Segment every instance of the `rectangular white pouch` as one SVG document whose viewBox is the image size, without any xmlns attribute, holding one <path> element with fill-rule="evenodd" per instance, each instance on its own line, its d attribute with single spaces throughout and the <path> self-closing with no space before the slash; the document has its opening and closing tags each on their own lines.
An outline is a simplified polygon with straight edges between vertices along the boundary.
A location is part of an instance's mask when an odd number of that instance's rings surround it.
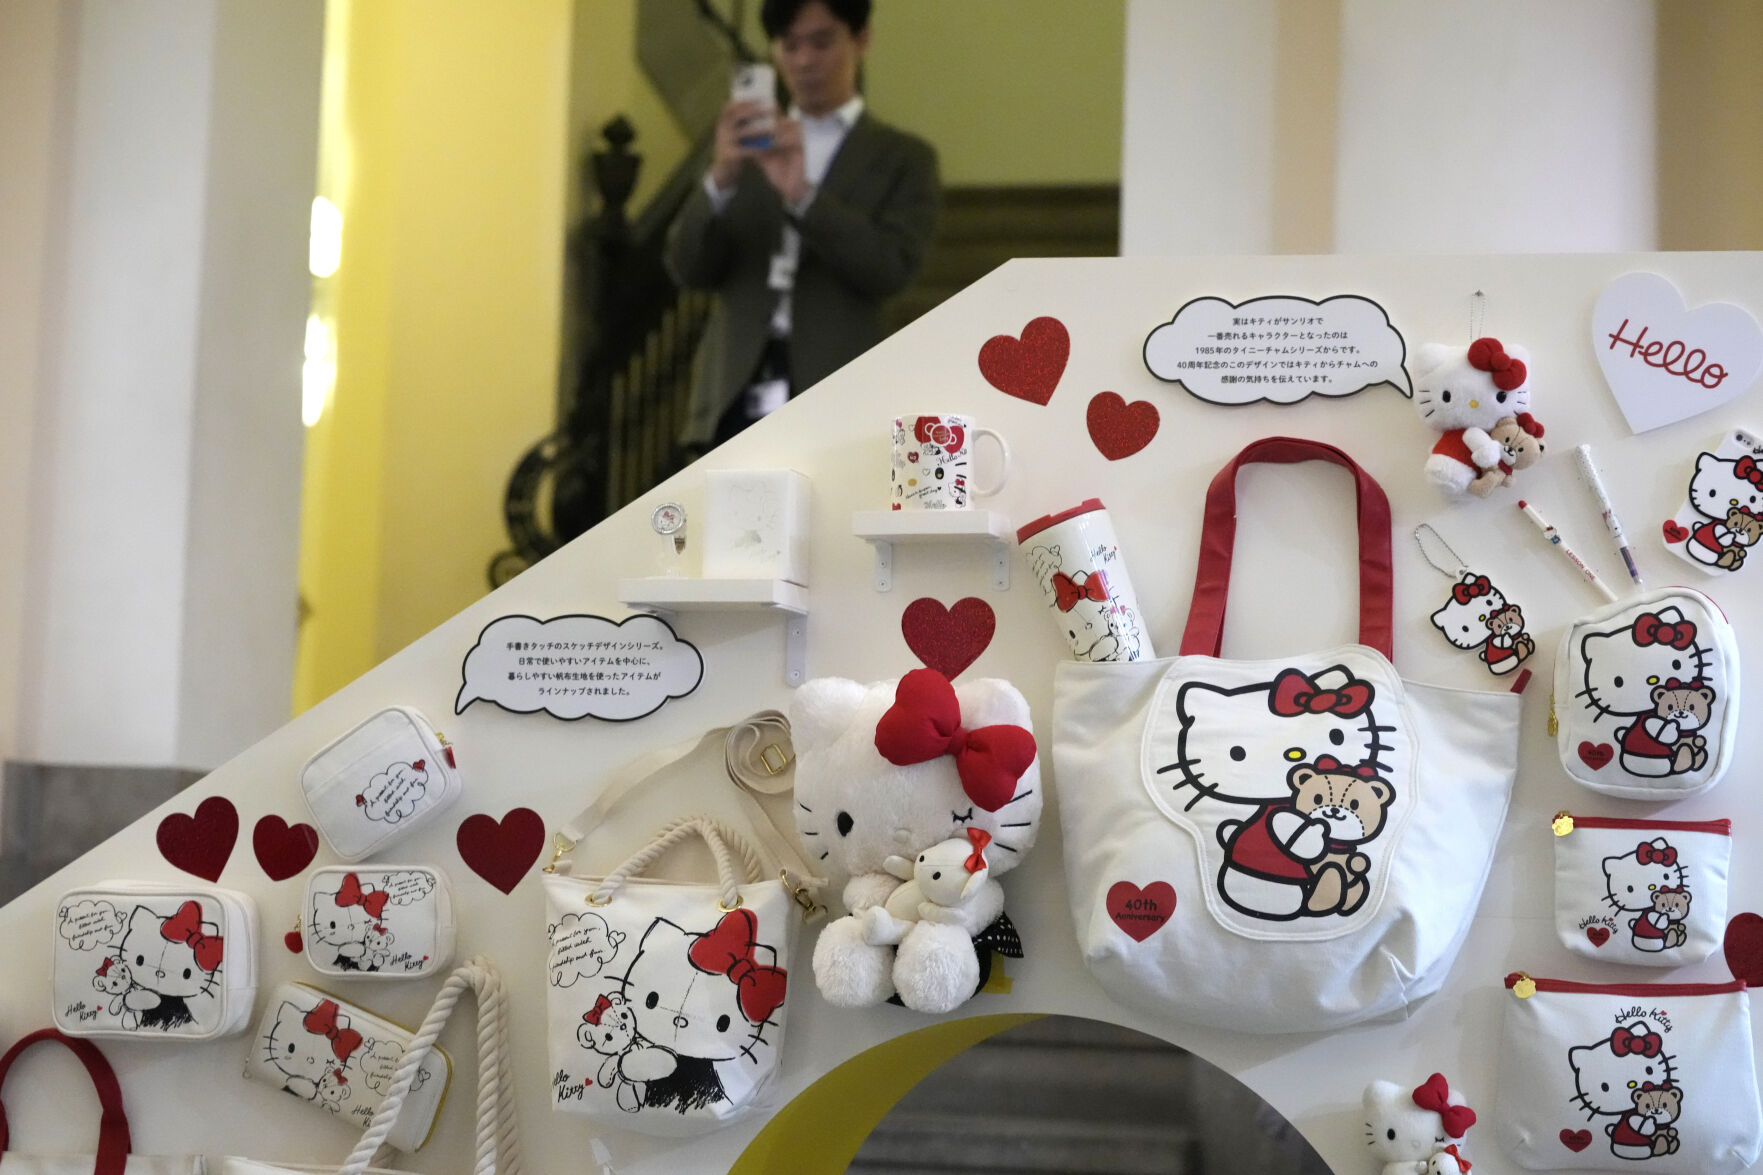
<svg viewBox="0 0 1763 1175">
<path fill-rule="evenodd" d="M 561 870 L 546 876 L 548 952 L 548 1044 L 554 1109 L 588 1116 L 603 1126 L 668 1137 L 705 1133 L 758 1110 L 777 1070 L 786 1023 L 787 970 L 802 918 L 796 900 L 745 838 L 714 817 L 698 815 L 676 821 L 604 879 L 578 879 Z M 718 867 L 719 884 L 686 883 L 637 876 L 669 848 L 694 837 L 709 845 Z"/>
<path fill-rule="evenodd" d="M 1763 1148 L 1763 1111 L 1759 1104 L 1746 985 L 1741 980 L 1722 984 L 1592 984 L 1533 978 L 1519 971 L 1505 978 L 1513 997 L 1507 1001 L 1498 1072 L 1498 1107 L 1493 1121 L 1505 1149 L 1520 1165 L 1533 1170 L 1643 1171 L 1650 1175 L 1726 1175 L 1750 1168 Z"/>
<path fill-rule="evenodd" d="M 1664 968 L 1702 961 L 1720 944 L 1726 922 L 1728 865 L 1731 851 L 1730 820 L 1686 821 L 1592 817 L 1561 812 L 1551 821 L 1555 839 L 1555 907 L 1557 932 L 1570 951 L 1608 962 Z"/>
<path fill-rule="evenodd" d="M 1566 774 L 1592 790 L 1625 798 L 1659 801 L 1695 794 L 1717 783 L 1730 764 L 1737 735 L 1740 697 L 1739 653 L 1731 626 L 1714 600 L 1694 589 L 1673 586 L 1607 605 L 1569 627 L 1558 650 L 1550 717 Z"/>
<path fill-rule="evenodd" d="M 393 707 L 375 714 L 315 754 L 303 767 L 300 781 L 304 798 L 317 826 L 334 851 L 346 861 L 358 861 L 411 831 L 455 801 L 462 787 L 453 747 L 416 709 Z"/>
<path fill-rule="evenodd" d="M 388 865 L 365 867 L 326 867 L 309 874 L 302 918 L 304 951 L 310 966 L 327 977 L 375 979 L 420 978 L 434 973 L 448 966 L 454 953 L 456 929 L 450 884 L 444 871 L 426 866 Z"/>
<path fill-rule="evenodd" d="M 1324 1031 L 1400 1011 L 1442 985 L 1481 896 L 1515 776 L 1521 703 L 1516 693 L 1447 689 L 1403 680 L 1391 662 L 1393 579 L 1388 499 L 1376 482 L 1339 449 L 1299 439 L 1273 438 L 1250 445 L 1214 479 L 1208 494 L 1195 591 L 1179 657 L 1114 663 L 1063 662 L 1054 671 L 1053 749 L 1068 890 L 1083 959 L 1111 996 L 1155 1014 L 1242 1032 Z M 1290 463 L 1314 459 L 1340 464 L 1354 475 L 1358 490 L 1360 643 L 1268 661 L 1242 662 L 1219 656 L 1235 529 L 1235 476 L 1245 462 Z"/>
<path fill-rule="evenodd" d="M 372 1120 L 415 1033 L 347 1001 L 304 983 L 289 983 L 277 988 L 270 997 L 251 1043 L 244 1076 L 276 1087 L 335 1117 L 339 1123 L 356 1130 L 364 1129 Z M 452 1063 L 445 1051 L 436 1048 L 423 1060 L 404 1105 L 384 1142 L 400 1151 L 413 1152 L 421 1148 L 431 1135 L 451 1079 Z"/>
<path fill-rule="evenodd" d="M 248 1027 L 256 990 L 258 918 L 254 901 L 244 893 L 215 887 L 112 881 L 68 891 L 57 904 L 52 962 L 52 1009 L 55 1026 L 72 1036 L 155 1041 L 201 1041 L 236 1034 Z"/>
</svg>

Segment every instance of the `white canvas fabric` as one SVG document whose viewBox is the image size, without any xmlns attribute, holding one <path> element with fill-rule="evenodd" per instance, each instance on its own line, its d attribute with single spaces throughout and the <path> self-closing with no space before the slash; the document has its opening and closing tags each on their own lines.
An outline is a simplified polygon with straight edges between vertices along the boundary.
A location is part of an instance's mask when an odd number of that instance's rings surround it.
<svg viewBox="0 0 1763 1175">
<path fill-rule="evenodd" d="M 301 770 L 301 791 L 321 835 L 344 861 L 358 861 L 402 837 L 449 806 L 462 789 L 454 749 L 418 711 L 408 707 L 392 707 L 375 714 L 315 754 Z"/>
<path fill-rule="evenodd" d="M 236 1034 L 248 1028 L 256 989 L 258 918 L 254 901 L 241 892 L 212 887 L 113 881 L 68 891 L 57 904 L 52 957 L 52 1012 L 54 1025 L 72 1036 L 151 1041 L 202 1041 Z"/>
<path fill-rule="evenodd" d="M 1479 900 L 1516 771 L 1519 698 L 1514 693 L 1455 690 L 1404 682 L 1391 663 L 1389 514 L 1381 489 L 1341 451 L 1310 442 L 1275 437 L 1247 447 L 1212 483 L 1193 608 L 1179 657 L 1130 663 L 1061 663 L 1055 674 L 1053 750 L 1070 899 L 1084 960 L 1114 997 L 1158 1014 L 1245 1032 L 1320 1031 L 1394 1013 L 1441 985 Z M 1271 661 L 1239 662 L 1218 656 L 1234 526 L 1234 477 L 1244 462 L 1329 460 L 1354 472 L 1359 489 L 1362 643 Z"/>
<path fill-rule="evenodd" d="M 415 1034 L 346 1000 L 301 982 L 281 985 L 269 997 L 248 1052 L 244 1074 L 303 1101 L 347 1127 L 363 1129 L 372 1121 Z M 452 1077 L 451 1059 L 438 1047 L 425 1056 L 386 1143 L 399 1151 L 414 1152 L 426 1144 Z"/>
<path fill-rule="evenodd" d="M 453 956 L 456 934 L 451 888 L 445 872 L 428 866 L 387 865 L 366 867 L 326 867 L 308 876 L 302 922 L 304 951 L 308 962 L 324 976 L 369 979 L 420 978 L 447 968 Z"/>
<path fill-rule="evenodd" d="M 713 817 L 692 815 L 667 826 L 650 845 L 604 878 L 574 878 L 561 868 L 545 878 L 548 939 L 548 1045 L 554 1109 L 588 1116 L 603 1127 L 667 1136 L 698 1134 L 724 1126 L 763 1107 L 778 1066 L 786 1023 L 789 964 L 802 916 L 794 897 L 745 838 Z M 716 886 L 638 877 L 667 847 L 701 839 L 716 858 L 720 880 Z"/>
<path fill-rule="evenodd" d="M 1659 801 L 1695 794 L 1717 783 L 1729 766 L 1738 732 L 1741 669 L 1733 630 L 1715 601 L 1691 588 L 1671 587 L 1607 605 L 1569 627 L 1557 652 L 1552 708 L 1561 763 L 1571 777 L 1592 790 L 1620 797 Z"/>
<path fill-rule="evenodd" d="M 1607 962 L 1668 968 L 1702 961 L 1720 944 L 1726 923 L 1728 870 L 1732 841 L 1729 820 L 1683 821 L 1596 817 L 1561 813 L 1554 818 L 1556 927 L 1562 942 L 1570 951 Z"/>
<path fill-rule="evenodd" d="M 1492 1123 L 1510 1157 L 1526 1168 L 1645 1172 L 1649 1175 L 1725 1175 L 1750 1168 L 1763 1148 L 1763 1114 L 1760 1110 L 1746 984 L 1589 984 L 1534 978 L 1510 974 L 1497 1082 L 1498 1104 Z"/>
</svg>

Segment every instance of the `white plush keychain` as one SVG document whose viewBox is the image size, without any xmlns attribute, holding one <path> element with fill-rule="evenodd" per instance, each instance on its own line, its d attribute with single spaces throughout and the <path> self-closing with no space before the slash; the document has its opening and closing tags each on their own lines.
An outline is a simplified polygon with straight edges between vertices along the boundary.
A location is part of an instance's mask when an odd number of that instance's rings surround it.
<svg viewBox="0 0 1763 1175">
<path fill-rule="evenodd" d="M 1461 1140 L 1477 1118 L 1459 1091 L 1450 1087 L 1442 1074 L 1434 1073 L 1422 1085 L 1410 1090 L 1388 1080 L 1375 1080 L 1366 1087 L 1363 1097 L 1368 1147 L 1380 1165 L 1378 1175 L 1465 1175 L 1472 1165 L 1461 1153 Z"/>
<path fill-rule="evenodd" d="M 1449 597 L 1431 616 L 1432 624 L 1456 647 L 1463 650 L 1478 649 L 1478 656 L 1490 672 L 1500 677 L 1515 670 L 1536 651 L 1534 639 L 1526 632 L 1523 612 L 1485 575 L 1470 571 L 1432 525 L 1422 522 L 1413 534 L 1427 564 L 1454 581 Z M 1449 560 L 1450 566 L 1440 562 L 1428 549 L 1427 535 Z"/>
</svg>

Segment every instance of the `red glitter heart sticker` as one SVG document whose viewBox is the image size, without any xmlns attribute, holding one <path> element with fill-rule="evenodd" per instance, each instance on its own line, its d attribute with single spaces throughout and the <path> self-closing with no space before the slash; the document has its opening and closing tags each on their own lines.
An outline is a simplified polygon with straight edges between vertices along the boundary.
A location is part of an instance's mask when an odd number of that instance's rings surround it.
<svg viewBox="0 0 1763 1175">
<path fill-rule="evenodd" d="M 921 662 L 952 680 L 975 661 L 989 645 L 995 632 L 996 616 L 990 605 L 978 597 L 963 598 L 948 609 L 936 598 L 926 597 L 913 601 L 904 611 L 901 622 L 902 632 L 908 647 Z"/>
<path fill-rule="evenodd" d="M 1111 461 L 1130 456 L 1144 449 L 1158 433 L 1160 422 L 1158 409 L 1149 401 L 1126 402 L 1123 397 L 1111 391 L 1103 391 L 1090 400 L 1086 416 L 1088 432 L 1099 452 Z"/>
<path fill-rule="evenodd" d="M 281 881 L 301 873 L 315 857 L 319 841 L 315 830 L 310 824 L 298 823 L 290 826 L 279 815 L 267 815 L 256 822 L 253 832 L 253 849 L 258 862 L 272 881 Z"/>
<path fill-rule="evenodd" d="M 211 882 L 218 882 L 236 842 L 239 829 L 239 815 L 231 801 L 221 796 L 211 796 L 199 804 L 194 815 L 174 813 L 163 818 L 157 827 L 156 842 L 164 858 L 175 867 Z"/>
<path fill-rule="evenodd" d="M 1753 912 L 1742 912 L 1731 919 L 1725 932 L 1723 944 L 1725 961 L 1733 978 L 1743 980 L 1750 986 L 1763 985 L 1763 917 Z"/>
<path fill-rule="evenodd" d="M 1691 533 L 1689 529 L 1680 525 L 1674 520 L 1665 520 L 1662 529 L 1663 536 L 1666 542 L 1673 545 L 1684 542 Z"/>
<path fill-rule="evenodd" d="M 1581 741 L 1576 749 L 1579 759 L 1594 771 L 1600 770 L 1611 762 L 1615 754 L 1613 746 L 1606 743 L 1593 744 L 1589 741 Z"/>
<path fill-rule="evenodd" d="M 1023 329 L 1020 339 L 1005 335 L 994 336 L 983 345 L 977 358 L 981 374 L 991 385 L 1009 395 L 1043 406 L 1051 399 L 1066 366 L 1070 348 L 1069 334 L 1060 319 L 1043 316 L 1030 321 Z"/>
<path fill-rule="evenodd" d="M 505 894 L 511 894 L 545 849 L 546 837 L 544 821 L 535 811 L 527 808 L 514 808 L 500 822 L 488 814 L 474 814 L 461 823 L 455 836 L 461 859 L 478 875 Z"/>
</svg>

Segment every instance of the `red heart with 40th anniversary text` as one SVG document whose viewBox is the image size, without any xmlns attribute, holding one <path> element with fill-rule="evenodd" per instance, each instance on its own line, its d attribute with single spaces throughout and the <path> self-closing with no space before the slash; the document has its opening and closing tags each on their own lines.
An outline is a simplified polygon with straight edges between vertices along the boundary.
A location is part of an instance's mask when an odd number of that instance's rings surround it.
<svg viewBox="0 0 1763 1175">
<path fill-rule="evenodd" d="M 199 804 L 194 815 L 174 813 L 163 818 L 157 828 L 156 841 L 160 851 L 167 861 L 176 867 L 212 883 L 218 882 L 236 842 L 239 829 L 239 815 L 231 801 L 222 796 L 211 796 Z"/>
<path fill-rule="evenodd" d="M 901 622 L 902 632 L 909 649 L 925 664 L 951 680 L 973 663 L 989 645 L 995 631 L 996 618 L 993 609 L 982 599 L 975 597 L 962 598 L 950 609 L 934 598 L 925 597 L 913 601 L 904 611 Z"/>
<path fill-rule="evenodd" d="M 1118 927 L 1136 942 L 1141 942 L 1162 928 L 1172 916 L 1177 904 L 1177 895 L 1170 884 L 1158 880 L 1142 888 L 1128 881 L 1120 881 L 1111 886 L 1106 899 L 1106 908 Z"/>
<path fill-rule="evenodd" d="M 544 820 L 530 808 L 514 808 L 499 821 L 486 814 L 474 814 L 461 823 L 456 834 L 456 843 L 462 859 L 478 875 L 505 894 L 511 893 L 541 855 L 546 843 Z"/>
<path fill-rule="evenodd" d="M 1663 523 L 1662 532 L 1667 543 L 1674 545 L 1685 541 L 1691 533 L 1688 528 L 1684 527 L 1673 520 L 1667 520 Z"/>
<path fill-rule="evenodd" d="M 1052 397 L 1069 358 L 1070 341 L 1066 326 L 1056 318 L 1043 316 L 1028 322 L 1019 338 L 1005 335 L 994 336 L 983 345 L 977 358 L 981 374 L 991 385 L 1011 396 L 1044 406 Z"/>
<path fill-rule="evenodd" d="M 1559 1136 L 1562 1144 L 1575 1153 L 1585 1150 L 1591 1144 L 1593 1137 L 1589 1130 L 1582 1129 L 1577 1131 L 1563 1128 Z"/>
<path fill-rule="evenodd" d="M 1613 746 L 1605 743 L 1594 744 L 1589 741 L 1581 741 L 1577 748 L 1578 758 L 1594 771 L 1600 770 L 1611 762 L 1615 754 Z"/>
<path fill-rule="evenodd" d="M 1608 942 L 1611 936 L 1610 928 L 1599 926 L 1593 926 L 1586 929 L 1585 934 L 1594 947 L 1600 948 Z"/>
<path fill-rule="evenodd" d="M 1160 419 L 1156 406 L 1149 401 L 1137 401 L 1129 404 L 1117 393 L 1105 391 L 1092 398 L 1087 409 L 1086 421 L 1089 434 L 1098 451 L 1111 461 L 1133 455 L 1146 447 L 1159 431 Z"/>
</svg>

